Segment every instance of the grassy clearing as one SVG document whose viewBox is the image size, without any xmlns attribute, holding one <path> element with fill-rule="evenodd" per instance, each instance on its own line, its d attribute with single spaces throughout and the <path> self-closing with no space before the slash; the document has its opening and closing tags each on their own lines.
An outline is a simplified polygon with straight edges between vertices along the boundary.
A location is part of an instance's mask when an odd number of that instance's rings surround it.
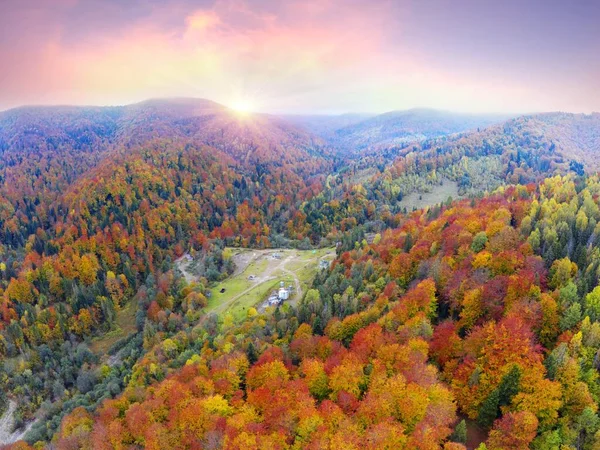
<svg viewBox="0 0 600 450">
<path fill-rule="evenodd" d="M 247 315 L 248 309 L 255 306 L 255 305 L 268 296 L 271 291 L 278 288 L 279 284 L 279 280 L 272 280 L 269 282 L 265 282 L 255 287 L 250 291 L 241 296 L 229 304 L 225 310 L 225 314 L 232 314 L 234 321 L 238 322 L 244 319 Z"/>
<path fill-rule="evenodd" d="M 422 193 L 414 192 L 404 197 L 399 203 L 400 207 L 405 207 L 409 212 L 415 209 L 419 209 L 445 202 L 450 196 L 455 200 L 461 198 L 458 192 L 458 185 L 456 182 L 448 180 L 444 180 L 442 184 L 432 186 L 431 192 Z"/>
<path fill-rule="evenodd" d="M 307 250 L 283 249 L 255 250 L 246 249 L 232 249 L 232 254 L 245 266 L 240 266 L 242 270 L 238 271 L 233 275 L 219 283 L 211 289 L 212 294 L 205 312 L 212 312 L 222 315 L 231 314 L 236 321 L 243 319 L 247 314 L 249 308 L 256 306 L 266 299 L 271 291 L 277 289 L 280 281 L 285 281 L 286 285 L 296 285 L 297 279 L 302 295 L 307 290 L 318 270 L 318 265 L 321 258 L 332 260 L 336 254 L 334 249 Z M 281 257 L 277 259 L 272 257 L 273 253 L 278 253 Z M 248 280 L 249 275 L 256 276 L 255 280 Z M 292 302 L 298 299 L 292 297 Z"/>
<path fill-rule="evenodd" d="M 224 280 L 211 289 L 212 295 L 208 302 L 207 312 L 212 312 L 218 309 L 223 302 L 240 295 L 246 290 L 257 287 L 257 282 L 247 279 L 251 275 L 257 276 L 265 272 L 269 264 L 268 258 L 259 257 L 258 259 L 251 261 L 243 271 Z M 222 288 L 226 291 L 221 293 Z"/>
<path fill-rule="evenodd" d="M 311 286 L 312 282 L 316 275 L 319 270 L 317 266 L 307 266 L 297 271 L 296 274 L 299 278 L 301 287 L 303 292 L 306 292 Z"/>
<path fill-rule="evenodd" d="M 212 293 L 211 297 L 208 302 L 207 312 L 211 312 L 220 306 L 223 302 L 229 298 L 235 297 L 241 294 L 243 291 L 252 287 L 252 283 L 246 279 L 238 277 L 232 277 L 218 284 L 213 288 L 211 289 Z M 225 292 L 221 293 L 221 289 L 225 289 Z"/>
<path fill-rule="evenodd" d="M 324 248 L 326 249 L 321 249 L 309 251 L 296 251 L 298 254 L 298 256 L 288 263 L 286 265 L 286 269 L 294 271 L 299 270 L 308 265 L 318 264 L 318 260 L 325 259 L 331 262 L 335 257 L 335 250 L 330 248 Z"/>
<path fill-rule="evenodd" d="M 219 283 L 211 289 L 212 294 L 208 301 L 206 313 L 213 312 L 220 315 L 232 314 L 234 320 L 238 321 L 246 317 L 248 309 L 257 305 L 267 298 L 270 292 L 278 288 L 280 281 L 285 281 L 286 285 L 294 285 L 297 278 L 302 295 L 306 292 L 319 269 L 319 259 L 325 259 L 331 261 L 335 256 L 335 250 L 330 248 L 314 250 L 276 249 L 262 250 L 231 248 L 231 253 L 236 260 L 240 262 L 240 270 L 233 275 Z M 135 316 L 137 309 L 137 304 L 132 300 L 119 311 L 113 329 L 100 337 L 94 338 L 90 344 L 90 349 L 97 355 L 105 355 L 115 343 L 136 331 Z M 280 259 L 271 258 L 272 253 L 280 253 Z M 251 274 L 257 278 L 253 280 L 247 279 Z M 298 297 L 289 299 L 293 302 L 297 301 Z M 219 292 L 224 289 L 223 293 Z"/>
<path fill-rule="evenodd" d="M 136 322 L 135 317 L 137 310 L 137 302 L 132 299 L 122 308 L 117 313 L 115 324 L 113 329 L 99 337 L 93 339 L 90 345 L 90 350 L 97 355 L 103 355 L 107 354 L 110 347 L 120 340 L 128 336 L 136 331 Z"/>
</svg>

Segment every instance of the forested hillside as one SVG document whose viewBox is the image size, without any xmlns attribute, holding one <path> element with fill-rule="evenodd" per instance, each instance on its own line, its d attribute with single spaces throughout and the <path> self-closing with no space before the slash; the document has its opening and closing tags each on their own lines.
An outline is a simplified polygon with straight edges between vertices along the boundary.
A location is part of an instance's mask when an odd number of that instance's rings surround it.
<svg viewBox="0 0 600 450">
<path fill-rule="evenodd" d="M 599 445 L 597 357 L 599 208 L 600 182 L 594 174 L 600 115 L 549 114 L 524 117 L 468 133 L 345 153 L 344 149 L 278 117 L 237 113 L 207 100 L 171 99 L 113 108 L 24 108 L 0 113 L 0 300 L 1 412 L 13 402 L 16 427 L 27 427 L 26 442 L 65 448 L 360 448 L 473 448 L 486 440 L 488 448 L 594 448 Z M 322 269 L 299 303 L 250 313 L 241 321 L 205 313 L 213 286 L 235 271 L 229 247 L 335 247 L 338 255 L 331 267 Z M 437 189 L 453 182 L 465 200 L 443 199 L 413 213 L 403 205 L 404 197 Z M 188 283 L 173 262 L 188 252 L 201 262 L 197 281 Z M 451 129 L 422 123 L 433 136 Z"/>
<path fill-rule="evenodd" d="M 404 177 L 418 175 L 425 183 L 435 181 L 435 177 L 444 176 L 458 182 L 463 191 L 473 193 L 498 186 L 502 183 L 526 183 L 539 180 L 552 173 L 564 173 L 569 170 L 581 174 L 585 167 L 593 172 L 599 166 L 592 156 L 600 150 L 600 114 L 583 115 L 556 113 L 549 113 L 512 119 L 502 124 L 457 136 L 436 139 L 387 150 L 397 157 L 381 176 L 394 184 L 401 185 Z M 380 161 L 387 162 L 386 153 L 379 156 Z"/>
<path fill-rule="evenodd" d="M 42 404 L 60 406 L 64 400 L 87 394 L 85 405 L 98 401 L 88 393 L 97 380 L 98 360 L 82 342 L 109 332 L 122 313 L 132 310 L 140 332 L 149 307 L 169 318 L 169 332 L 177 331 L 185 320 L 197 321 L 207 284 L 225 276 L 234 268 L 222 257 L 223 244 L 261 247 L 294 243 L 306 237 L 289 225 L 296 206 L 320 190 L 325 176 L 334 167 L 330 152 L 315 138 L 277 119 L 266 116 L 247 118 L 209 101 L 184 100 L 152 101 L 121 108 L 26 108 L 1 114 L 0 215 L 2 305 L 0 332 L 0 352 L 4 360 L 3 390 L 17 400 L 17 425 L 31 418 Z M 172 261 L 191 249 L 202 254 L 205 261 L 204 284 L 197 287 L 184 307 L 170 299 L 145 303 L 135 296 L 151 276 L 157 279 L 172 270 Z M 132 360 L 124 364 L 134 363 L 141 346 L 132 344 Z M 118 393 L 120 380 L 109 389 Z M 3 396 L 2 411 L 8 404 Z"/>
<path fill-rule="evenodd" d="M 98 165 L 108 164 L 122 153 L 135 155 L 146 144 L 167 146 L 166 142 L 172 142 L 174 147 L 184 149 L 188 146 L 211 148 L 209 152 L 221 164 L 226 166 L 234 164 L 253 183 L 272 183 L 267 177 L 275 178 L 283 184 L 280 190 L 272 189 L 273 195 L 299 191 L 332 169 L 332 163 L 323 156 L 332 154 L 319 140 L 273 117 L 261 116 L 247 120 L 224 107 L 209 101 L 183 99 L 150 101 L 125 107 L 111 108 L 75 108 L 71 107 L 25 108 L 10 111 L 0 114 L 0 149 L 2 156 L 0 163 L 0 224 L 3 241 L 10 245 L 23 245 L 26 238 L 36 232 L 39 227 L 45 230 L 54 225 L 64 211 L 57 209 L 64 191 L 81 177 L 85 180 L 93 176 L 89 171 Z"/>
<path fill-rule="evenodd" d="M 346 165 L 328 180 L 326 187 L 320 194 L 304 205 L 299 214 L 306 216 L 307 228 L 328 232 L 333 229 L 347 229 L 358 224 L 367 224 L 376 231 L 381 221 L 388 226 L 397 224 L 398 214 L 411 211 L 402 200 L 409 195 L 417 196 L 430 193 L 439 199 L 435 203 L 446 200 L 448 183 L 456 188 L 458 195 L 470 197 L 494 191 L 500 185 L 536 183 L 553 174 L 594 172 L 598 166 L 593 156 L 600 152 L 600 114 L 582 115 L 558 113 L 549 113 L 512 119 L 502 124 L 471 132 L 381 149 L 375 152 L 365 152 L 356 159 L 347 160 Z M 578 136 L 584 136 L 580 145 L 576 144 Z M 421 202 L 421 208 L 433 203 Z"/>
<path fill-rule="evenodd" d="M 209 320 L 157 345 L 136 365 L 124 394 L 106 403 L 93 415 L 80 408 L 64 420 L 55 444 L 59 448 L 106 448 L 135 445 L 151 448 L 202 446 L 208 448 L 308 447 L 461 449 L 483 439 L 489 449 L 555 448 L 595 448 L 599 440 L 597 357 L 598 333 L 598 230 L 599 208 L 595 199 L 600 190 L 598 177 L 584 179 L 552 178 L 537 187 L 512 187 L 476 202 L 464 201 L 445 207 L 414 213 L 397 228 L 341 251 L 332 268 L 322 273 L 297 309 L 287 307 L 236 325 Z"/>
</svg>

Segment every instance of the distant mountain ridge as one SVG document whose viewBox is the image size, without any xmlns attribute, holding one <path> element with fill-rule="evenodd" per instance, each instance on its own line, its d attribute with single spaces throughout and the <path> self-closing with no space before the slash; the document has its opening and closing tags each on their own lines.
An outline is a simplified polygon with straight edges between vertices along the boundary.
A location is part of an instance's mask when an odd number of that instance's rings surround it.
<svg viewBox="0 0 600 450">
<path fill-rule="evenodd" d="M 375 116 L 375 114 L 359 113 L 344 113 L 346 114 L 334 115 L 321 114 L 313 115 L 281 115 L 282 118 L 298 126 L 303 127 L 321 137 L 327 140 L 334 140 L 336 131 L 359 123 L 369 119 Z"/>
<path fill-rule="evenodd" d="M 307 131 L 286 122 L 279 117 L 262 114 L 240 114 L 211 100 L 179 98 L 150 100 L 132 105 L 112 107 L 43 106 L 18 108 L 0 113 L 0 239 L 17 246 L 38 229 L 50 229 L 72 209 L 72 204 L 84 204 L 92 198 L 99 206 L 107 195 L 106 182 L 114 183 L 116 196 L 122 181 L 130 184 L 124 192 L 133 190 L 131 183 L 144 184 L 152 172 L 156 187 L 146 186 L 144 195 L 175 183 L 179 190 L 173 197 L 173 202 L 190 192 L 201 192 L 203 184 L 210 185 L 210 190 L 234 181 L 235 199 L 230 196 L 218 203 L 223 210 L 205 227 L 214 228 L 223 225 L 225 213 L 235 216 L 236 207 L 245 200 L 273 206 L 265 213 L 269 218 L 279 214 L 278 227 L 283 230 L 298 201 L 321 188 L 324 179 L 333 169 L 333 154 L 324 141 Z M 26 219 L 21 213 L 24 204 L 31 211 L 42 211 Z M 128 175 L 125 180 L 118 179 L 121 166 L 125 168 Z M 282 204 L 287 206 L 288 212 L 279 211 Z"/>
<path fill-rule="evenodd" d="M 297 124 L 303 126 L 339 148 L 356 153 L 365 150 L 371 150 L 405 144 L 412 141 L 420 141 L 486 127 L 495 124 L 503 122 L 513 116 L 498 114 L 480 114 L 458 113 L 426 108 L 416 108 L 408 110 L 394 111 L 374 116 L 355 114 L 326 117 L 322 118 L 326 125 L 317 121 L 322 116 L 298 116 L 290 118 Z"/>
<path fill-rule="evenodd" d="M 354 172 L 366 171 L 372 177 L 365 183 L 367 191 L 383 192 L 392 206 L 397 198 L 415 192 L 429 192 L 447 180 L 455 181 L 460 195 L 479 195 L 485 192 L 491 192 L 501 185 L 535 183 L 554 175 L 563 175 L 570 172 L 581 175 L 585 172 L 592 173 L 600 169 L 598 158 L 600 154 L 600 114 L 542 113 L 511 119 L 502 123 L 473 131 L 385 147 L 372 152 L 364 152 L 353 164 Z"/>
<path fill-rule="evenodd" d="M 0 113 L 0 152 L 51 150 L 67 146 L 82 151 L 105 151 L 109 146 L 121 144 L 128 146 L 141 144 L 146 140 L 166 137 L 192 139 L 196 142 L 219 147 L 235 157 L 249 158 L 247 153 L 262 152 L 264 157 L 268 152 L 263 147 L 269 150 L 311 150 L 324 144 L 319 138 L 277 117 L 264 114 L 252 114 L 251 119 L 241 116 L 231 109 L 210 100 L 185 98 L 153 99 L 131 105 L 111 107 L 47 106 L 22 107 Z M 233 140 L 248 151 L 243 155 L 238 155 L 229 148 Z"/>
</svg>

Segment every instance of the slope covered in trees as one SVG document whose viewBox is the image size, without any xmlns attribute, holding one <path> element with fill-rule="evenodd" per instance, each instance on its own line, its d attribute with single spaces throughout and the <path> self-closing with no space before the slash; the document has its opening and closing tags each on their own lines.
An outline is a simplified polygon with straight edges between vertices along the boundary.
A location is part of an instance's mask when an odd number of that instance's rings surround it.
<svg viewBox="0 0 600 450">
<path fill-rule="evenodd" d="M 381 230 L 383 226 L 392 226 L 398 223 L 399 214 L 407 211 L 402 201 L 408 195 L 436 192 L 438 197 L 444 198 L 443 184 L 449 182 L 456 186 L 459 195 L 468 197 L 479 196 L 507 184 L 538 182 L 549 176 L 557 174 L 593 172 L 597 168 L 594 155 L 600 152 L 600 144 L 596 138 L 600 133 L 600 115 L 550 113 L 512 119 L 502 124 L 471 132 L 381 149 L 375 152 L 364 152 L 356 159 L 349 160 L 335 175 L 328 178 L 325 189 L 303 206 L 298 214 L 306 223 L 306 228 L 315 234 L 348 229 L 357 225 L 365 225 L 371 231 Z"/>
<path fill-rule="evenodd" d="M 306 131 L 269 115 L 240 115 L 210 101 L 176 99 L 112 108 L 28 108 L 0 114 L 0 344 L 2 393 L 17 401 L 16 424 L 38 418 L 25 438 L 31 443 L 52 440 L 58 448 L 116 446 L 236 448 L 336 447 L 341 440 L 350 447 L 459 449 L 476 426 L 492 448 L 551 448 L 556 442 L 585 449 L 597 446 L 597 335 L 599 182 L 596 177 L 542 179 L 551 174 L 592 170 L 599 116 L 553 114 L 520 118 L 482 130 L 347 157 Z M 297 309 L 289 306 L 239 322 L 204 314 L 211 284 L 234 270 L 225 244 L 250 247 L 327 245 L 338 241 L 338 257 L 332 268 L 321 273 Z M 522 183 L 484 198 L 454 201 L 406 215 L 399 202 L 406 193 L 430 189 L 444 178 L 458 183 L 462 194 L 478 196 L 503 184 Z M 109 356 L 89 351 L 90 340 L 106 333 L 126 313 L 134 331 L 109 349 Z M 189 286 L 172 265 L 185 251 L 194 251 L 204 263 L 200 281 Z"/>
<path fill-rule="evenodd" d="M 8 377 L 2 377 L 3 390 L 18 399 L 17 424 L 31 417 L 41 404 L 61 404 L 65 400 L 87 394 L 86 404 L 95 403 L 88 391 L 99 380 L 94 374 L 99 362 L 81 342 L 110 331 L 117 317 L 133 300 L 137 306 L 138 327 L 142 327 L 149 307 L 151 316 L 169 317 L 168 329 L 173 332 L 186 321 L 198 320 L 207 284 L 226 275 L 232 268 L 222 253 L 223 239 L 233 245 L 258 246 L 280 245 L 305 238 L 301 233 L 290 233 L 289 223 L 297 205 L 320 190 L 324 177 L 333 167 L 328 151 L 317 138 L 269 116 L 240 116 L 210 101 L 185 100 L 153 101 L 119 108 L 26 108 L 2 113 L 0 130 L 2 154 L 0 166 L 0 292 L 2 300 L 0 315 L 0 351 Z M 160 278 L 171 270 L 172 260 L 192 248 L 206 261 L 203 281 L 182 304 L 161 296 L 159 301 L 144 303 L 135 296 L 150 277 Z M 134 339 L 124 365 L 130 365 L 139 356 L 141 349 Z M 108 391 L 118 392 L 122 377 Z"/>
<path fill-rule="evenodd" d="M 80 408 L 64 419 L 54 444 L 58 448 L 109 448 L 135 445 L 150 448 L 184 448 L 195 445 L 205 448 L 335 448 L 342 444 L 347 448 L 434 448 L 461 449 L 474 426 L 485 432 L 485 449 L 593 448 L 598 445 L 600 421 L 597 416 L 599 388 L 596 355 L 598 343 L 598 232 L 600 180 L 596 177 L 581 179 L 556 177 L 538 185 L 511 187 L 479 201 L 461 201 L 446 207 L 416 212 L 369 244 L 365 241 L 341 247 L 332 269 L 323 271 L 296 310 L 287 306 L 267 315 L 252 317 L 238 325 L 210 317 L 163 341 L 147 332 L 149 351 L 134 367 L 124 394 L 106 402 L 93 414 Z"/>
<path fill-rule="evenodd" d="M 55 225 L 64 211 L 56 211 L 58 201 L 66 188 L 81 178 L 86 179 L 91 168 L 110 162 L 117 154 L 135 152 L 148 143 L 164 140 L 184 149 L 187 145 L 212 148 L 215 158 L 227 165 L 233 160 L 254 183 L 261 183 L 263 175 L 284 180 L 293 179 L 289 188 L 283 181 L 280 190 L 283 194 L 297 190 L 298 184 L 310 185 L 318 175 L 327 174 L 332 168 L 332 152 L 317 138 L 274 117 L 258 115 L 243 117 L 214 102 L 192 99 L 174 99 L 170 100 L 153 100 L 129 106 L 108 108 L 40 107 L 21 108 L 0 113 L 0 238 L 10 245 L 24 245 L 25 239 L 40 228 L 46 230 Z"/>
<path fill-rule="evenodd" d="M 395 160 L 383 170 L 380 178 L 396 186 L 400 194 L 405 183 L 410 184 L 410 178 L 419 177 L 423 187 L 441 177 L 446 177 L 458 182 L 464 193 L 475 193 L 492 189 L 503 183 L 526 183 L 540 180 L 551 174 L 572 171 L 581 174 L 585 168 L 594 170 L 598 168 L 596 159 L 592 156 L 600 150 L 600 114 L 585 115 L 581 114 L 548 113 L 512 119 L 502 124 L 453 137 L 446 137 L 386 150 L 395 156 Z M 379 158 L 383 163 L 388 161 L 385 151 Z"/>
</svg>

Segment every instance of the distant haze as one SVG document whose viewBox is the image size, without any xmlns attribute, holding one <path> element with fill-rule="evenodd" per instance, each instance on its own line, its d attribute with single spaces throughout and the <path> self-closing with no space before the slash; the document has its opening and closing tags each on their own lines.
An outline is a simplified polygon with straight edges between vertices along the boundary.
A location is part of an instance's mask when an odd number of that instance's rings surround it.
<svg viewBox="0 0 600 450">
<path fill-rule="evenodd" d="M 226 105 L 265 113 L 312 114 L 353 112 L 372 113 L 423 107 L 465 112 L 517 113 L 547 111 L 591 112 L 600 110 L 600 1 L 578 0 L 454 0 L 199 0 L 2 0 L 0 8 L 0 110 L 27 104 L 121 105 L 153 97 L 187 96 L 209 98 Z"/>
</svg>

